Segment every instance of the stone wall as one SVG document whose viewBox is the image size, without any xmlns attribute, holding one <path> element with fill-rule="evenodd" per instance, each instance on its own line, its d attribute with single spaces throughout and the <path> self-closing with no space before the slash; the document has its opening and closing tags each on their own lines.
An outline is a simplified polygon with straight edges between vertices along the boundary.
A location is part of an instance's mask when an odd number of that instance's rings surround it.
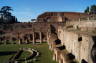
<svg viewBox="0 0 96 63">
<path fill-rule="evenodd" d="M 61 37 L 60 35 L 59 38 L 62 42 L 62 44 L 66 46 L 66 48 L 68 51 L 69 52 L 75 55 L 76 59 L 81 63 L 82 59 L 86 59 L 84 60 L 90 63 L 92 63 L 91 56 L 91 51 L 93 44 L 92 37 L 91 36 L 83 35 L 82 33 L 82 35 L 72 32 L 71 32 L 64 30 L 63 34 L 62 32 L 60 33 Z M 62 36 L 62 35 L 63 35 L 64 36 Z"/>
<path fill-rule="evenodd" d="M 73 54 L 74 55 L 75 55 L 76 60 L 80 62 L 78 63 L 81 63 L 82 60 L 84 60 L 89 63 L 94 63 L 92 61 L 91 52 L 94 42 L 92 37 L 96 35 L 95 33 L 91 32 L 88 31 L 92 31 L 92 28 L 94 32 L 95 31 L 96 25 L 95 26 L 96 21 L 92 21 L 91 23 L 91 21 L 85 22 L 79 21 L 81 22 L 67 22 L 65 27 L 63 26 L 64 27 L 60 26 L 59 25 L 58 32 L 58 37 L 61 41 L 61 43 L 63 46 L 64 44 L 68 52 Z M 82 28 L 80 30 L 74 27 L 75 25 L 79 27 L 80 28 Z M 74 26 L 71 28 L 66 28 L 69 26 L 72 25 Z M 82 30 L 84 27 L 85 29 L 82 31 Z M 87 28 L 89 29 L 86 29 Z"/>
<path fill-rule="evenodd" d="M 70 26 L 76 29 L 79 28 L 77 29 L 81 29 L 81 31 L 87 31 L 87 30 L 91 31 L 95 29 L 96 29 L 96 20 L 84 20 L 86 21 L 82 20 L 84 21 L 74 21 L 66 22 L 66 27 L 69 27 Z"/>
</svg>

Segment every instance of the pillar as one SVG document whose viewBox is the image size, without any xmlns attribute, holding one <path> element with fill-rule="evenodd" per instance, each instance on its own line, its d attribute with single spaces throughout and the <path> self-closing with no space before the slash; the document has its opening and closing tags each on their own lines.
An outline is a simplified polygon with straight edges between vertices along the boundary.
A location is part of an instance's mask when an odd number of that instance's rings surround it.
<svg viewBox="0 0 96 63">
<path fill-rule="evenodd" d="M 40 43 L 42 43 L 42 32 L 39 32 L 40 39 Z"/>
<path fill-rule="evenodd" d="M 35 33 L 33 31 L 33 44 L 35 44 Z"/>
<path fill-rule="evenodd" d="M 49 42 L 49 36 L 47 31 L 47 41 L 48 45 L 50 45 Z"/>
<path fill-rule="evenodd" d="M 79 18 L 79 21 L 81 21 L 81 18 Z"/>
<path fill-rule="evenodd" d="M 7 44 L 7 40 L 4 40 L 5 44 L 4 42 L 5 46 Z"/>
<path fill-rule="evenodd" d="M 88 16 L 87 20 L 89 21 L 90 19 Z"/>
<path fill-rule="evenodd" d="M 53 58 L 54 62 L 56 59 L 56 55 L 57 54 L 53 53 Z"/>
<path fill-rule="evenodd" d="M 18 44 L 21 44 L 22 42 L 22 40 L 20 38 L 18 41 Z"/>
</svg>

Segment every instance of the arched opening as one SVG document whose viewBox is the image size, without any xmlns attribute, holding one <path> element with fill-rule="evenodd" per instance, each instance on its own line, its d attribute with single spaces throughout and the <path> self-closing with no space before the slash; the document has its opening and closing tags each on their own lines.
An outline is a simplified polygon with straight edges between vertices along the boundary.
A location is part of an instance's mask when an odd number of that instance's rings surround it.
<svg viewBox="0 0 96 63">
<path fill-rule="evenodd" d="M 71 60 L 75 59 L 75 55 L 72 54 L 72 53 L 68 53 L 70 54 L 67 54 L 68 59 Z"/>
<path fill-rule="evenodd" d="M 82 37 L 78 37 L 78 41 L 82 41 Z"/>
<path fill-rule="evenodd" d="M 96 36 L 93 36 L 92 38 L 94 42 L 95 45 L 96 43 Z"/>
<path fill-rule="evenodd" d="M 82 58 L 81 63 L 89 63 L 83 59 Z"/>
<path fill-rule="evenodd" d="M 20 43 L 23 44 L 21 37 L 20 39 Z"/>
<path fill-rule="evenodd" d="M 38 32 L 35 32 L 35 41 L 38 43 L 40 40 L 40 36 Z"/>
<path fill-rule="evenodd" d="M 57 39 L 56 41 L 55 39 L 55 43 L 56 45 L 61 44 L 61 40 Z"/>
<path fill-rule="evenodd" d="M 93 62 L 94 63 L 96 62 L 96 44 L 94 44 L 91 51 L 91 55 Z"/>
<path fill-rule="evenodd" d="M 42 35 L 42 41 L 45 42 L 47 41 L 47 35 L 44 34 L 46 33 L 42 33 L 41 37 Z"/>
<path fill-rule="evenodd" d="M 78 63 L 76 61 L 72 61 L 69 63 Z"/>
<path fill-rule="evenodd" d="M 33 35 L 32 34 L 28 35 L 30 36 L 30 40 L 33 40 Z"/>
<path fill-rule="evenodd" d="M 63 63 L 63 59 L 61 59 L 60 58 L 59 63 Z"/>
<path fill-rule="evenodd" d="M 58 50 L 64 50 L 66 47 L 64 45 L 56 48 L 60 49 Z"/>
<path fill-rule="evenodd" d="M 17 39 L 14 37 L 12 37 L 12 41 L 16 41 Z"/>
<path fill-rule="evenodd" d="M 52 25 L 50 25 L 50 29 L 51 33 L 57 34 L 56 33 L 56 28 Z"/>
<path fill-rule="evenodd" d="M 96 61 L 96 36 L 93 36 L 92 38 L 94 43 L 91 50 L 91 56 L 93 63 L 95 63 Z"/>
</svg>

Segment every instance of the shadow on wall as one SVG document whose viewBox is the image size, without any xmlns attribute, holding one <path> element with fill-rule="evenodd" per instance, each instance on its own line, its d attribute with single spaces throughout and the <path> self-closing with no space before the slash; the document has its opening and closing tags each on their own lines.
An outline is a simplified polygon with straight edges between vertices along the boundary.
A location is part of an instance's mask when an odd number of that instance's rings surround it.
<svg viewBox="0 0 96 63">
<path fill-rule="evenodd" d="M 93 63 L 96 63 L 96 36 L 93 36 L 92 38 L 94 42 L 91 52 L 91 56 L 93 61 Z"/>
</svg>

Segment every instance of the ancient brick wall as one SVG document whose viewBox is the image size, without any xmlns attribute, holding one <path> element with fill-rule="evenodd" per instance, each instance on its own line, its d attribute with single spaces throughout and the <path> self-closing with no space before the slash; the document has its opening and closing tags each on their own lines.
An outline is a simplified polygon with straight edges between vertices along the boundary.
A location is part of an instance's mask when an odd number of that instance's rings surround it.
<svg viewBox="0 0 96 63">
<path fill-rule="evenodd" d="M 94 26 L 96 22 L 95 21 L 93 22 L 94 21 L 90 22 L 92 21 L 84 22 L 80 21 L 82 22 L 71 22 L 67 23 L 68 25 L 68 26 L 73 25 L 73 27 L 71 29 L 69 26 L 69 30 L 66 25 L 65 27 L 63 26 L 64 27 L 60 26 L 58 29 L 58 36 L 62 43 L 61 44 L 66 46 L 66 48 L 68 51 L 69 52 L 73 54 L 74 56 L 75 54 L 75 58 L 80 62 L 78 63 L 81 63 L 82 60 L 84 60 L 89 63 L 94 63 L 92 61 L 91 52 L 94 42 L 92 38 L 93 34 L 95 37 L 95 33 L 92 32 L 87 31 L 89 30 L 85 28 L 87 28 L 89 28 L 90 31 L 92 30 L 91 28 L 93 28 L 93 32 L 94 31 L 95 31 L 96 26 Z M 82 30 L 84 31 L 78 29 L 74 27 L 74 25 L 78 25 L 77 26 L 82 28 L 80 29 L 84 28 L 86 29 Z"/>
</svg>

